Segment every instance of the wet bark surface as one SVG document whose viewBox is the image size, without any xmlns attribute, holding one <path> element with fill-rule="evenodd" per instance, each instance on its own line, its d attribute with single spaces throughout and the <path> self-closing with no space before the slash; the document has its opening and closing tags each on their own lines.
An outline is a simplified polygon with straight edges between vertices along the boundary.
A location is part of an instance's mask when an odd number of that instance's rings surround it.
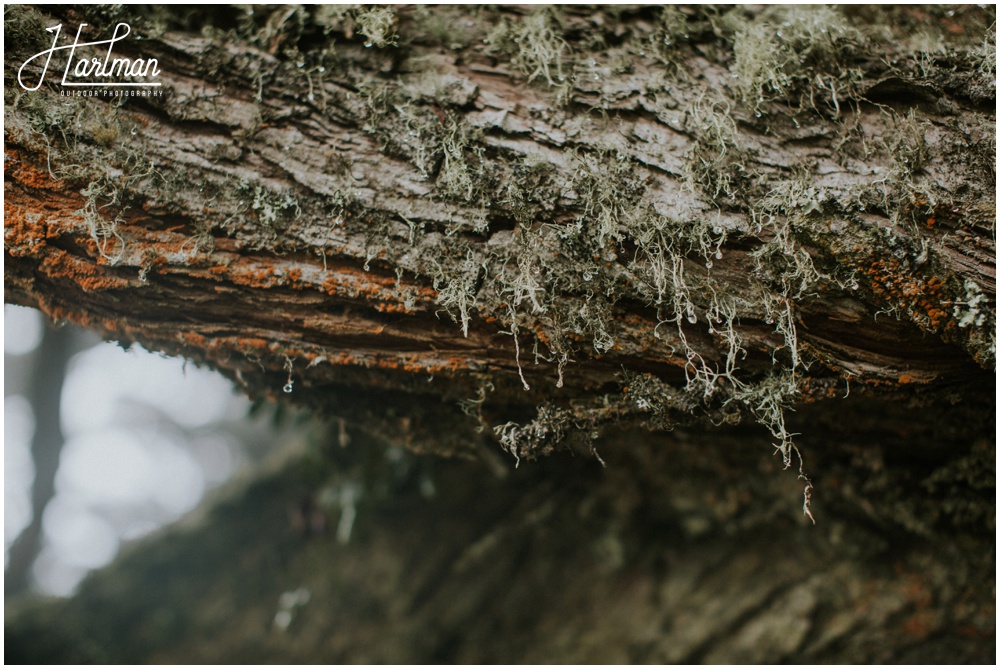
<svg viewBox="0 0 1000 669">
<path fill-rule="evenodd" d="M 6 14 L 5 299 L 222 370 L 253 394 L 311 406 L 378 444 L 470 460 L 449 465 L 432 501 L 392 497 L 372 513 L 370 540 L 343 548 L 329 537 L 290 548 L 279 573 L 344 550 L 357 569 L 314 577 L 329 606 L 295 637 L 275 633 L 259 641 L 274 658 L 315 650 L 331 661 L 531 660 L 684 661 L 903 661 L 932 651 L 985 661 L 992 648 L 995 389 L 995 50 L 991 10 L 978 8 L 701 10 L 648 8 L 482 9 L 397 7 L 391 10 L 256 8 L 253 15 L 217 8 L 185 17 L 71 8 Z M 146 36 L 121 48 L 132 57 L 158 58 L 165 96 L 116 104 L 17 88 L 17 66 L 47 44 L 25 38 L 58 21 L 109 28 L 121 19 Z M 380 541 L 396 559 L 384 569 L 415 573 L 413 601 L 372 589 L 360 566 L 374 564 Z M 358 588 L 373 611 L 356 636 L 321 633 L 354 599 L 341 588 Z M 271 624 L 273 600 L 250 608 L 256 620 L 225 629 L 254 637 Z M 802 526 L 798 501 L 804 486 L 824 527 Z M 198 658 L 241 657 L 237 645 L 204 642 Z M 152 633 L 129 657 L 171 657 Z M 494 557 L 469 568 L 460 556 L 479 543 Z M 278 528 L 260 536 L 261 555 L 284 541 Z M 508 468 L 501 447 L 522 463 L 512 478 L 490 479 Z M 770 451 L 774 441 L 788 464 L 810 476 L 801 482 Z M 574 453 L 529 464 L 521 461 L 560 450 Z M 198 536 L 178 538 L 177 560 Z M 268 576 L 261 595 L 286 587 Z M 553 600 L 530 610 L 540 591 Z"/>
</svg>

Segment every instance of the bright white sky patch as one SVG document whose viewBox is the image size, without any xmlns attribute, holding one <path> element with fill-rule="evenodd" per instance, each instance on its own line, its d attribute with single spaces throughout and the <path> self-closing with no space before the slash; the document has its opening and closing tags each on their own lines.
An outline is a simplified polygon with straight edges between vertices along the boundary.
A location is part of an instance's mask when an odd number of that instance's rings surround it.
<svg viewBox="0 0 1000 669">
<path fill-rule="evenodd" d="M 87 569 L 71 565 L 63 561 L 51 547 L 45 547 L 36 560 L 32 570 L 33 577 L 40 591 L 48 595 L 60 597 L 68 597 L 72 595 L 77 585 L 87 573 Z"/>
<path fill-rule="evenodd" d="M 40 344 L 43 332 L 42 317 L 36 310 L 28 308 L 4 304 L 4 354 L 15 356 L 24 355 L 31 352 Z"/>
<path fill-rule="evenodd" d="M 154 462 L 134 431 L 120 428 L 110 428 L 101 430 L 94 430 L 72 438 L 65 444 L 57 478 L 57 489 L 61 492 L 77 492 L 93 504 L 137 504 L 147 499 L 158 474 L 154 467 Z"/>
<path fill-rule="evenodd" d="M 201 500 L 209 482 L 221 482 L 235 470 L 238 445 L 215 424 L 225 420 L 241 420 L 248 414 L 249 400 L 234 394 L 232 384 L 216 373 L 135 347 L 127 352 L 107 342 L 81 352 L 70 361 L 63 388 L 61 421 L 66 440 L 57 477 L 57 494 L 50 504 L 43 521 L 47 543 L 35 566 L 34 574 L 41 591 L 53 595 L 69 596 L 87 571 L 107 564 L 115 557 L 121 541 L 146 534 L 192 510 Z M 19 438 L 27 444 L 34 426 L 29 407 L 25 418 L 16 399 L 5 407 L 9 417 L 8 444 Z M 31 515 L 25 491 L 23 521 L 18 527 L 6 516 L 4 528 L 21 529 Z M 31 466 L 26 444 L 20 456 L 14 451 L 15 468 L 24 471 L 23 460 Z M 23 479 L 30 487 L 31 471 Z"/>
<path fill-rule="evenodd" d="M 163 509 L 177 516 L 189 511 L 197 505 L 205 491 L 205 477 L 197 462 L 186 450 L 181 448 L 174 442 L 160 435 L 149 435 L 152 437 L 147 445 L 148 454 L 153 462 L 156 473 L 155 480 L 149 491 L 153 500 Z"/>
<path fill-rule="evenodd" d="M 56 497 L 47 507 L 43 520 L 43 526 L 46 538 L 52 548 L 57 554 L 60 561 L 72 566 L 93 569 L 103 566 L 111 561 L 117 552 L 119 540 L 112 526 L 102 517 L 80 506 Z"/>
<path fill-rule="evenodd" d="M 180 425 L 190 428 L 204 426 L 233 414 L 234 405 L 242 404 L 234 415 L 245 415 L 247 402 L 233 402 L 232 384 L 218 374 L 189 364 L 185 371 L 183 359 L 158 356 L 135 346 L 126 353 L 114 344 L 104 343 L 82 352 L 73 358 L 63 392 L 63 428 L 68 435 L 111 424 L 137 403 L 153 406 Z"/>
<path fill-rule="evenodd" d="M 30 452 L 30 443 L 34 430 L 34 417 L 30 404 L 27 399 L 19 395 L 5 396 L 4 407 L 4 533 L 5 551 L 21 531 L 30 522 L 31 516 L 30 490 L 34 475 L 34 467 Z"/>
</svg>

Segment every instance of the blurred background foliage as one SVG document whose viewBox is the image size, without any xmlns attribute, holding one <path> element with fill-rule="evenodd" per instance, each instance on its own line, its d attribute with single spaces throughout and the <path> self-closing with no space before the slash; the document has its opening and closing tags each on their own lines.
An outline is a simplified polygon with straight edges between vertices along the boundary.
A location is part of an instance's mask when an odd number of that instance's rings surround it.
<svg viewBox="0 0 1000 669">
<path fill-rule="evenodd" d="M 308 429 L 308 415 L 252 403 L 220 375 L 179 359 L 151 353 L 135 344 L 126 350 L 69 324 L 52 325 L 35 309 L 4 305 L 5 597 L 33 593 L 69 597 L 86 573 L 110 563 L 124 544 L 148 535 L 192 511 L 206 495 L 233 478 L 249 473 L 265 456 L 302 437 Z"/>
</svg>

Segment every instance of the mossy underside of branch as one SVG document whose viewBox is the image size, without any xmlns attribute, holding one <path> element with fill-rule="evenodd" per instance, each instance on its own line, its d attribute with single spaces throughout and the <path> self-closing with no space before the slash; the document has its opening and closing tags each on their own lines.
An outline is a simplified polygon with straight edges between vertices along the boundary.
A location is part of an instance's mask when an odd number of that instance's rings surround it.
<svg viewBox="0 0 1000 669">
<path fill-rule="evenodd" d="M 409 442 L 419 449 L 466 453 L 491 434 L 519 460 L 578 443 L 593 452 L 603 429 L 627 422 L 664 430 L 694 421 L 730 424 L 751 417 L 770 431 L 786 465 L 799 467 L 810 435 L 793 438 L 786 416 L 795 405 L 860 393 L 927 402 L 981 395 L 995 365 L 995 128 L 990 9 L 885 10 L 925 24 L 921 41 L 892 34 L 900 16 L 873 17 L 851 8 L 534 10 L 451 8 L 446 30 L 440 16 L 415 7 L 344 10 L 285 8 L 241 15 L 221 8 L 168 16 L 137 9 L 67 9 L 61 18 L 100 26 L 128 18 L 145 36 L 142 49 L 161 58 L 167 94 L 161 101 L 116 103 L 18 90 L 13 56 L 7 62 L 6 298 L 104 332 L 213 365 L 241 381 L 251 393 L 286 398 L 330 411 L 357 387 L 398 398 L 401 415 L 458 415 L 468 437 Z M 4 31 L 13 38 L 56 19 L 29 8 L 9 8 Z M 449 408 L 420 408 L 431 397 Z"/>
</svg>

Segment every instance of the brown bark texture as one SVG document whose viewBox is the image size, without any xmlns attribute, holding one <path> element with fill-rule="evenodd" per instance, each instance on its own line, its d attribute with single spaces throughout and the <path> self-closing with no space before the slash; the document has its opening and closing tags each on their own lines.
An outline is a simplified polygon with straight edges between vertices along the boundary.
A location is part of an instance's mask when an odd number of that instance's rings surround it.
<svg viewBox="0 0 1000 669">
<path fill-rule="evenodd" d="M 922 652 L 979 662 L 993 656 L 995 533 L 995 13 L 982 7 L 271 7 L 170 12 L 148 9 L 11 7 L 5 13 L 5 300 L 219 369 L 252 394 L 312 407 L 370 442 L 471 462 L 445 464 L 436 511 L 417 502 L 372 502 L 371 536 L 348 551 L 358 570 L 311 587 L 343 605 L 356 587 L 373 608 L 354 634 L 320 641 L 337 613 L 317 617 L 292 650 L 285 635 L 258 639 L 266 655 L 348 661 L 916 661 Z M 124 56 L 158 59 L 164 96 L 117 100 L 62 96 L 54 82 L 26 92 L 16 79 L 21 62 L 52 44 L 46 26 L 88 23 L 96 40 L 122 20 L 144 39 L 121 44 Z M 365 563 L 416 574 L 400 600 L 362 581 Z M 249 660 L 230 645 L 205 641 L 192 656 Z M 150 645 L 127 656 L 175 660 L 149 631 Z M 382 564 L 378 542 L 418 553 Z M 339 543 L 328 537 L 301 551 L 316 561 Z M 428 531 L 426 536 L 391 517 L 389 506 Z M 373 637 L 381 629 L 393 639 L 383 655 Z M 556 599 L 526 613 L 539 592 Z M 180 556 L 198 533 L 174 539 Z"/>
</svg>

